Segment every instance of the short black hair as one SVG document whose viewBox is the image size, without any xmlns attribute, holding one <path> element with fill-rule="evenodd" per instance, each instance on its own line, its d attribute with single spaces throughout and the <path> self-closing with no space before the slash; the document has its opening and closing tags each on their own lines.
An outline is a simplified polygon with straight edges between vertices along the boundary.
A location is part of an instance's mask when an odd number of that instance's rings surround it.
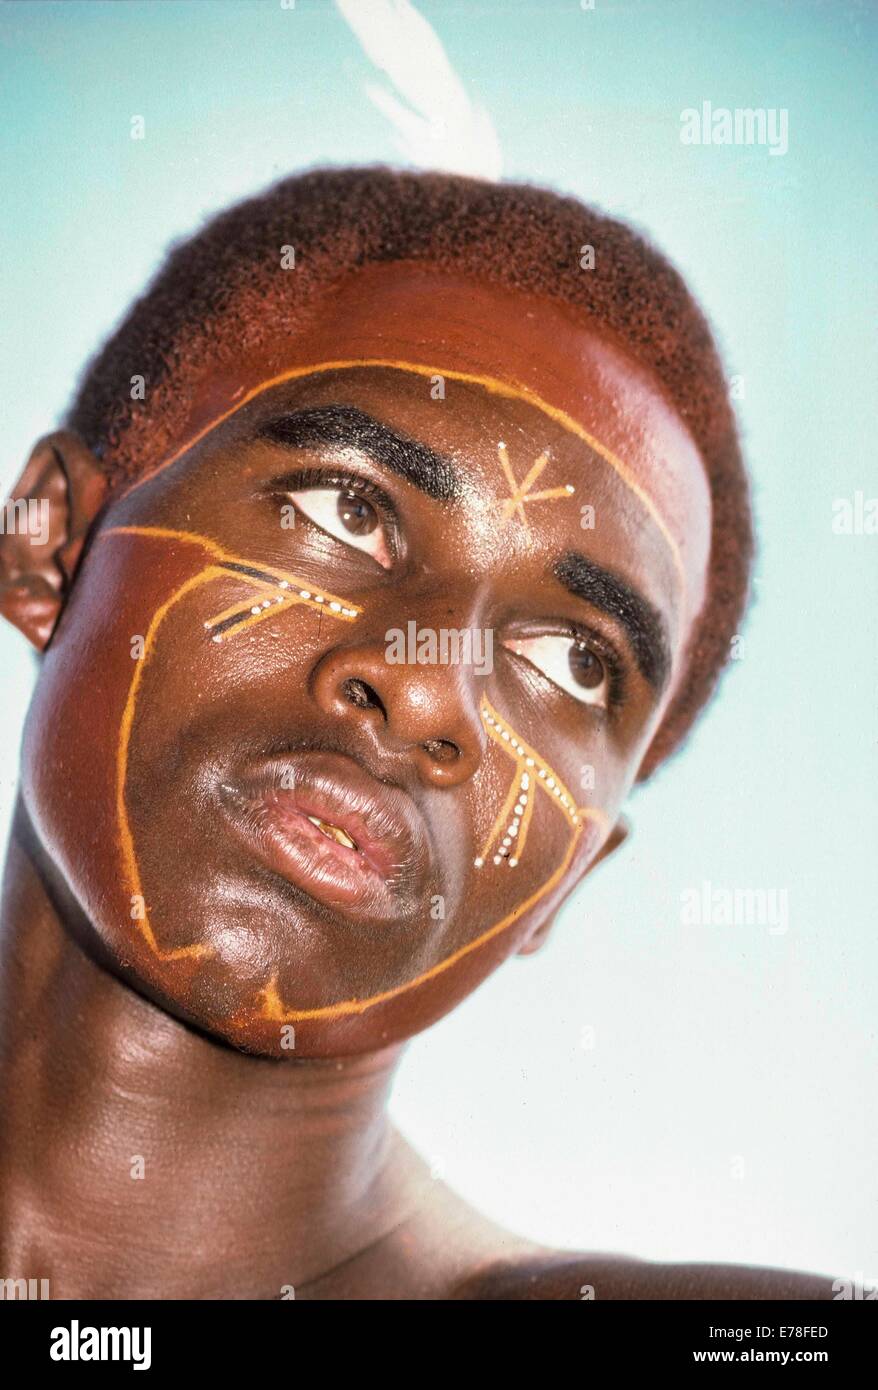
<svg viewBox="0 0 878 1390">
<path fill-rule="evenodd" d="M 465 274 L 565 303 L 613 334 L 647 370 L 688 427 L 700 451 L 712 495 L 713 517 L 707 596 L 687 651 L 687 672 L 640 767 L 641 781 L 679 745 L 716 685 L 746 605 L 753 548 L 749 491 L 725 374 L 707 321 L 679 273 L 642 233 L 578 200 L 527 184 L 495 183 L 453 175 L 366 168 L 321 169 L 293 176 L 213 217 L 200 231 L 172 247 L 165 264 L 88 367 L 72 404 L 67 423 L 94 449 L 113 485 L 133 480 L 161 460 L 181 433 L 192 386 L 211 366 L 259 345 L 266 324 L 294 335 L 324 293 L 358 267 L 377 262 L 407 261 Z M 277 274 L 281 248 L 296 246 L 296 275 Z M 583 275 L 578 257 L 586 244 L 598 249 L 594 270 Z M 144 375 L 150 388 L 144 401 L 131 400 L 130 381 Z"/>
</svg>

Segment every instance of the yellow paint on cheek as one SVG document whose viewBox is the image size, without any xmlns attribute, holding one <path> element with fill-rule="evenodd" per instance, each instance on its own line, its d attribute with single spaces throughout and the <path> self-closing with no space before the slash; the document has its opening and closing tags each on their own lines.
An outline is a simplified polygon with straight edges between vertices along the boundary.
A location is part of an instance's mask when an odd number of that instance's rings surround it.
<svg viewBox="0 0 878 1390">
<path fill-rule="evenodd" d="M 609 820 L 601 809 L 580 806 L 563 781 L 539 753 L 516 734 L 514 730 L 484 696 L 479 709 L 487 735 L 516 765 L 509 792 L 475 863 L 481 868 L 492 846 L 499 844 L 492 862 L 515 867 L 523 853 L 537 796 L 544 794 L 565 818 L 571 833 L 560 863 L 539 887 L 489 928 L 424 972 L 398 986 L 363 999 L 354 998 L 318 1008 L 300 1009 L 287 1006 L 281 998 L 276 974 L 260 993 L 251 1019 L 280 1023 L 337 1019 L 358 1014 L 428 983 L 508 929 L 557 885 L 567 872 L 587 821 L 596 823 L 604 836 Z M 214 640 L 234 635 L 282 608 L 299 605 L 316 608 L 341 621 L 353 621 L 364 610 L 348 600 L 313 590 L 297 576 L 227 552 L 213 540 L 195 533 L 157 527 L 122 526 L 99 533 L 98 541 L 124 535 L 165 539 L 192 544 L 211 557 L 211 562 L 179 586 L 153 614 L 127 695 L 120 725 L 116 761 L 116 808 L 125 881 L 129 893 L 143 898 L 141 880 L 125 796 L 131 742 L 144 670 L 154 652 L 159 629 L 170 612 L 183 599 L 207 583 L 236 576 L 260 594 L 260 602 L 234 604 L 203 624 Z M 163 963 L 186 958 L 203 959 L 215 954 L 213 948 L 199 942 L 165 951 L 155 936 L 147 913 L 136 922 L 150 951 Z M 517 833 L 502 835 L 514 821 Z"/>
<path fill-rule="evenodd" d="M 116 763 L 116 796 L 117 818 L 126 884 L 129 894 L 145 903 L 132 833 L 128 816 L 125 793 L 131 737 L 143 672 L 154 650 L 156 635 L 163 621 L 179 601 L 200 586 L 220 576 L 224 572 L 210 565 L 177 588 L 168 600 L 155 611 L 146 633 L 143 654 L 135 664 L 135 670 L 124 708 L 119 732 Z M 187 958 L 197 958 L 212 954 L 210 948 L 199 943 L 170 950 L 161 948 L 153 932 L 149 919 L 148 910 L 144 908 L 144 915 L 135 919 L 147 945 L 156 957 L 163 962 Z"/>
<path fill-rule="evenodd" d="M 493 850 L 493 864 L 498 865 L 503 862 L 514 869 L 522 859 L 536 798 L 541 793 L 545 794 L 565 816 L 574 832 L 585 816 L 600 821 L 604 830 L 608 828 L 604 814 L 594 808 L 579 808 L 575 798 L 552 767 L 529 745 L 520 738 L 484 696 L 479 711 L 489 737 L 501 747 L 514 762 L 515 770 L 507 797 L 475 861 L 475 867 L 482 868 Z"/>
<path fill-rule="evenodd" d="M 262 1005 L 259 1014 L 264 1020 L 280 1023 L 292 1023 L 311 1020 L 333 1020 L 363 1013 L 377 1005 L 398 997 L 436 978 L 507 929 L 561 881 L 572 860 L 582 827 L 571 838 L 560 863 L 551 876 L 533 893 L 508 914 L 473 941 L 465 945 L 420 975 L 396 987 L 364 999 L 353 999 L 320 1008 L 300 1010 L 291 1009 L 283 1003 L 278 991 L 276 974 L 261 994 Z"/>
<path fill-rule="evenodd" d="M 537 795 L 543 793 L 567 820 L 571 833 L 560 863 L 541 885 L 515 908 L 475 938 L 417 976 L 398 986 L 363 999 L 351 999 L 337 1004 L 311 1009 L 295 1009 L 285 1005 L 279 992 L 276 974 L 261 994 L 260 1017 L 278 1024 L 320 1020 L 328 1021 L 364 1013 L 369 1009 L 398 997 L 431 981 L 508 929 L 562 880 L 572 861 L 586 822 L 594 822 L 600 827 L 602 839 L 609 827 L 608 816 L 598 808 L 577 806 L 575 799 L 548 763 L 529 745 L 521 739 L 484 696 L 479 710 L 490 738 L 517 764 L 511 790 L 488 836 L 486 846 L 494 842 L 512 807 L 511 798 L 519 787 L 523 769 L 533 789 L 523 809 L 520 826 L 526 831 Z M 508 857 L 506 862 L 513 867 L 521 855 L 524 844 L 519 841 L 516 858 Z M 485 864 L 483 854 L 475 861 L 477 868 Z M 506 856 L 497 855 L 492 862 L 499 865 Z"/>
<path fill-rule="evenodd" d="M 195 533 L 156 527 L 121 526 L 98 533 L 98 541 L 119 536 L 136 536 L 181 541 L 198 547 L 212 558 L 212 562 L 184 582 L 154 612 L 145 635 L 143 653 L 137 661 L 127 695 L 120 724 L 116 760 L 116 810 L 125 885 L 130 896 L 145 903 L 134 840 L 127 809 L 126 790 L 131 740 L 144 670 L 153 654 L 159 629 L 168 615 L 182 599 L 207 583 L 233 576 L 258 589 L 261 595 L 268 591 L 280 597 L 282 607 L 301 605 L 324 611 L 341 620 L 352 621 L 362 612 L 361 608 L 347 600 L 315 591 L 313 598 L 301 579 L 282 570 L 264 566 L 228 552 L 210 539 Z M 148 909 L 144 908 L 143 915 L 134 919 L 149 949 L 162 962 L 209 957 L 215 953 L 211 947 L 199 942 L 167 950 L 160 945 L 151 926 Z M 235 635 L 258 619 L 251 606 L 238 604 L 203 625 L 212 630 L 222 622 L 228 635 Z M 279 609 L 273 606 L 268 610 L 259 609 L 258 617 L 266 617 Z M 241 621 L 228 622 L 242 614 Z"/>
</svg>

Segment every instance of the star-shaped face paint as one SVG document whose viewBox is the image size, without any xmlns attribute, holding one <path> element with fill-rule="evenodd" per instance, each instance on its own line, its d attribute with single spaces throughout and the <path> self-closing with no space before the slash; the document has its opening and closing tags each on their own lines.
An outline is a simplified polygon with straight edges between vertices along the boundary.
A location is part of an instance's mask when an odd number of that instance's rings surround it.
<svg viewBox="0 0 878 1390">
<path fill-rule="evenodd" d="M 516 480 L 510 463 L 506 444 L 501 439 L 498 443 L 498 457 L 510 487 L 510 496 L 503 502 L 501 515 L 504 522 L 516 516 L 525 527 L 528 523 L 525 508 L 526 504 L 540 501 L 567 500 L 575 491 L 575 487 L 569 483 L 562 486 L 546 488 L 535 492 L 531 490 L 549 462 L 549 455 L 545 452 L 541 452 L 520 484 Z"/>
<path fill-rule="evenodd" d="M 106 510 L 45 663 L 25 738 L 25 793 L 43 835 L 113 961 L 165 1007 L 239 1046 L 282 1057 L 361 1051 L 409 1036 L 447 1012 L 513 951 L 529 948 L 608 843 L 620 807 L 682 670 L 685 644 L 703 598 L 711 511 L 701 465 L 686 429 L 638 367 L 594 332 L 505 290 L 389 266 L 357 276 L 297 344 L 277 343 L 227 381 L 218 369 L 194 404 L 192 432 Z M 92 833 L 84 850 L 81 818 L 87 805 Z"/>
</svg>

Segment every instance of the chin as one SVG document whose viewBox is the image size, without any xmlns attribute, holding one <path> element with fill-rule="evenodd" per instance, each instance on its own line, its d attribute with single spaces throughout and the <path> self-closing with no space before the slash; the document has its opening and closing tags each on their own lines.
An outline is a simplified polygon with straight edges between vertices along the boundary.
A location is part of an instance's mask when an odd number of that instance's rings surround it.
<svg viewBox="0 0 878 1390">
<path fill-rule="evenodd" d="M 347 922 L 282 885 L 252 901 L 231 905 L 225 892 L 221 911 L 210 893 L 192 895 L 191 911 L 178 907 L 160 941 L 161 956 L 130 938 L 103 939 L 114 972 L 153 1004 L 203 1036 L 244 1053 L 285 1061 L 352 1056 L 403 1043 L 449 1011 L 469 989 L 446 975 L 410 990 L 407 983 L 431 965 L 412 945 L 424 946 L 420 915 L 408 921 L 393 943 L 356 919 Z M 380 968 L 376 957 L 385 952 Z"/>
</svg>

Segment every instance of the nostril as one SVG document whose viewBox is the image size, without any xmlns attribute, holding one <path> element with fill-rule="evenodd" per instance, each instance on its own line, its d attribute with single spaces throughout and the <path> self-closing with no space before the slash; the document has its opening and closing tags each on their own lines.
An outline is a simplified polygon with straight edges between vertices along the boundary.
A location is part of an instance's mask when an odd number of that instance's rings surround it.
<svg viewBox="0 0 878 1390">
<path fill-rule="evenodd" d="M 425 742 L 422 746 L 436 762 L 441 763 L 453 762 L 461 756 L 461 750 L 454 742 L 443 739 L 432 739 Z"/>
<path fill-rule="evenodd" d="M 378 708 L 387 717 L 384 706 L 375 689 L 359 678 L 346 678 L 342 684 L 341 690 L 348 702 L 359 708 Z"/>
</svg>

